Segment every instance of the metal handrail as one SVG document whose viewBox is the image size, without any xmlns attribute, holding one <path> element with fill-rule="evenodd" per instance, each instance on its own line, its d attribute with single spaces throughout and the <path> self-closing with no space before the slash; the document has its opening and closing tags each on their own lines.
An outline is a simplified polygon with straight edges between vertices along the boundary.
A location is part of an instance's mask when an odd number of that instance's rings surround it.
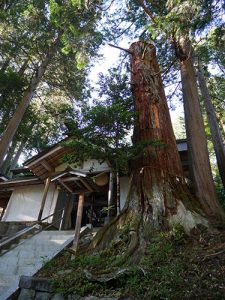
<svg viewBox="0 0 225 300">
<path fill-rule="evenodd" d="M 44 229 L 50 228 L 52 226 L 61 220 L 62 221 L 64 217 L 65 208 L 61 209 L 56 212 L 55 212 L 48 216 L 44 218 L 39 222 L 41 222 L 46 219 L 47 219 L 52 216 L 56 214 L 57 213 L 61 212 L 61 211 L 63 212 L 61 217 L 55 221 L 56 222 L 50 224 L 46 227 Z M 60 222 L 59 230 L 61 230 L 62 224 L 62 222 Z"/>
<path fill-rule="evenodd" d="M 49 228 L 58 222 L 64 218 L 62 217 L 58 219 L 55 221 L 55 222 L 50 224 L 46 227 L 44 228 L 47 229 Z M 60 229 L 59 228 L 59 230 L 60 230 Z"/>
<path fill-rule="evenodd" d="M 4 246 L 8 244 L 14 240 L 17 240 L 15 239 L 19 238 L 30 231 L 36 228 L 40 233 L 43 229 L 43 227 L 39 224 L 41 223 L 45 220 L 54 215 L 60 212 L 65 210 L 65 208 L 63 208 L 51 214 L 44 218 L 39 221 L 36 221 L 32 226 L 28 226 L 28 227 L 19 231 L 15 234 L 14 235 L 7 238 L 2 242 L 0 244 L 0 249 Z M 62 216 L 53 223 L 44 228 L 46 229 L 52 226 L 58 222 L 59 221 L 63 219 L 64 215 L 64 213 L 63 212 Z M 60 226 L 59 230 L 61 230 L 61 228 L 62 224 L 60 222 Z M 37 228 L 37 226 L 38 225 L 41 227 Z"/>
<path fill-rule="evenodd" d="M 33 229 L 35 229 L 33 228 L 40 229 L 36 227 L 38 225 L 36 224 L 34 225 L 33 225 L 24 229 L 21 230 L 17 232 L 17 233 L 10 237 L 6 239 L 2 242 L 0 244 L 0 248 L 5 245 L 14 240 L 17 238 L 21 237 L 23 234 L 27 233 Z"/>
<path fill-rule="evenodd" d="M 65 208 L 61 209 L 51 214 L 44 218 L 39 221 L 37 221 L 37 223 L 40 222 L 42 222 L 52 216 L 55 215 L 55 214 L 60 212 L 64 210 L 64 209 Z"/>
</svg>

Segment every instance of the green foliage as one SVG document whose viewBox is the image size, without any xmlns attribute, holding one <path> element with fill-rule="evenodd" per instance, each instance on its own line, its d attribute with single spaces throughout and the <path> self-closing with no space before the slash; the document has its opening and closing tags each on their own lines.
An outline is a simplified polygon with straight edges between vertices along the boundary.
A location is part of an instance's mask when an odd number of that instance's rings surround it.
<svg viewBox="0 0 225 300">
<path fill-rule="evenodd" d="M 63 161 L 67 161 L 79 165 L 80 162 L 91 158 L 96 159 L 100 162 L 107 161 L 115 171 L 126 173 L 129 171 L 128 162 L 146 154 L 149 146 L 159 149 L 164 149 L 166 146 L 163 140 L 147 140 L 132 146 L 131 138 L 131 134 L 137 114 L 133 111 L 133 100 L 128 85 L 128 77 L 125 75 L 121 75 L 113 68 L 106 77 L 100 74 L 100 87 L 99 94 L 101 101 L 95 101 L 93 106 L 85 106 L 80 117 L 83 121 L 79 124 L 74 123 L 70 134 L 75 137 L 64 143 L 65 146 L 74 148 L 74 152 L 64 156 Z"/>
<path fill-rule="evenodd" d="M 21 0 L 9 5 L 3 5 L 4 9 L 1 12 L 0 37 L 1 41 L 0 46 L 0 134 L 2 134 L 23 96 L 24 92 L 28 87 L 31 79 L 37 76 L 38 67 L 49 52 L 49 47 L 55 42 L 55 51 L 51 52 L 52 57 L 33 97 L 32 105 L 24 116 L 15 138 L 18 142 L 26 140 L 27 155 L 34 151 L 39 151 L 62 138 L 62 134 L 65 129 L 64 122 L 68 116 L 74 114 L 75 101 L 84 99 L 87 69 L 90 57 L 96 56 L 96 52 L 102 40 L 102 34 L 98 32 L 96 21 L 101 17 L 101 1 L 93 1 L 85 8 L 85 1 L 64 1 L 52 0 L 48 1 L 40 0 L 35 1 L 29 0 Z M 43 108 L 39 106 L 41 98 Z"/>
<path fill-rule="evenodd" d="M 172 121 L 172 125 L 173 125 L 174 132 L 176 139 L 185 139 L 186 137 L 185 122 L 184 117 L 177 116 L 179 117 L 175 118 L 174 118 L 170 121 Z"/>
<path fill-rule="evenodd" d="M 0 91 L 10 91 L 14 90 L 17 91 L 22 91 L 22 90 L 26 85 L 27 84 L 24 78 L 21 78 L 18 73 L 13 71 L 14 70 L 9 70 L 6 72 L 1 72 L 0 70 Z"/>
<path fill-rule="evenodd" d="M 127 138 L 134 122 L 135 115 L 133 111 L 133 107 L 132 98 L 128 88 L 128 80 L 127 76 L 118 74 L 114 68 L 105 79 L 101 73 L 100 78 L 100 88 L 99 95 L 102 100 L 101 101 L 95 101 L 93 106 L 84 105 L 82 112 L 83 118 L 81 124 L 77 124 L 70 134 L 74 134 L 74 139 L 66 143 L 67 146 L 75 148 L 74 155 L 71 154 L 64 159 L 79 163 L 90 158 L 92 158 L 100 161 L 109 161 L 114 168 L 124 171 L 127 169 L 127 164 L 129 157 L 129 149 L 131 148 L 131 144 Z"/>
<path fill-rule="evenodd" d="M 215 184 L 217 195 L 222 207 L 225 209 L 225 189 L 223 185 L 220 177 L 218 173 L 218 171 L 217 169 L 217 173 L 215 177 L 214 178 Z"/>
<path fill-rule="evenodd" d="M 45 267 L 43 272 L 50 275 L 54 282 L 55 290 L 65 295 L 76 294 L 81 296 L 92 295 L 103 297 L 121 297 L 126 296 L 132 299 L 191 299 L 198 295 L 216 295 L 221 296 L 223 292 L 222 290 L 217 293 L 213 287 L 215 279 L 215 284 L 223 280 L 223 275 L 218 279 L 214 273 L 212 278 L 206 274 L 212 271 L 206 270 L 206 264 L 209 269 L 211 264 L 207 265 L 207 261 L 202 261 L 201 254 L 203 247 L 191 243 L 184 233 L 184 229 L 180 225 L 176 225 L 170 232 L 151 232 L 151 239 L 148 244 L 141 260 L 136 266 L 124 266 L 129 270 L 110 282 L 103 283 L 87 280 L 84 273 L 85 269 L 97 275 L 111 273 L 114 269 L 114 262 L 119 259 L 119 255 L 113 252 L 113 248 L 98 252 L 90 255 L 84 254 L 77 256 L 76 259 L 71 261 L 69 253 L 65 253 L 54 262 Z M 206 279 L 202 280 L 204 274 Z M 204 289 L 208 286 L 207 290 Z"/>
<path fill-rule="evenodd" d="M 102 213 L 107 213 L 111 210 L 115 208 L 115 206 L 113 205 L 109 205 L 111 206 L 103 207 L 101 210 Z"/>
</svg>

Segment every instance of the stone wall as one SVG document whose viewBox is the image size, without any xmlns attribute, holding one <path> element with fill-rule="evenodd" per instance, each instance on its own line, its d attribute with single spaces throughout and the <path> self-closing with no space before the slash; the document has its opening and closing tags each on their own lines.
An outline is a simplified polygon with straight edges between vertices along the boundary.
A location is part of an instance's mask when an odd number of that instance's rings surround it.
<svg viewBox="0 0 225 300">
<path fill-rule="evenodd" d="M 34 223 L 32 222 L 5 222 L 1 221 L 0 224 L 0 240 L 8 238 L 12 236 L 21 230 L 26 228 L 26 227 L 31 225 Z"/>
<path fill-rule="evenodd" d="M 18 300 L 119 300 L 119 298 L 113 298 L 107 297 L 101 298 L 93 296 L 82 297 L 78 295 L 72 294 L 74 295 L 70 295 L 66 298 L 62 295 L 58 293 L 54 293 L 53 289 L 53 285 L 51 281 L 47 279 L 40 278 L 27 276 L 21 276 L 19 284 L 20 291 L 19 292 L 18 297 L 15 298 Z M 122 298 L 125 300 L 130 300 L 132 299 Z"/>
</svg>

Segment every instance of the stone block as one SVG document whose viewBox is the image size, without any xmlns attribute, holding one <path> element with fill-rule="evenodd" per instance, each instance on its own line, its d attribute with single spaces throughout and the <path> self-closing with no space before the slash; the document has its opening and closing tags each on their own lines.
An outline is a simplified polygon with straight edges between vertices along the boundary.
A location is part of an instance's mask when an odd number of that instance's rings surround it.
<svg viewBox="0 0 225 300">
<path fill-rule="evenodd" d="M 52 300 L 65 300 L 65 298 L 63 297 L 64 296 L 58 293 L 54 295 L 53 295 L 51 299 Z"/>
<path fill-rule="evenodd" d="M 70 295 L 68 295 L 68 300 L 83 300 L 84 298 L 78 295 L 74 294 Z"/>
<path fill-rule="evenodd" d="M 50 298 L 50 294 L 47 292 L 36 292 L 35 299 L 36 300 L 49 300 Z"/>
<path fill-rule="evenodd" d="M 85 297 L 84 300 L 119 300 L 119 298 L 104 297 L 99 297 L 91 296 L 87 296 L 89 297 Z"/>
<path fill-rule="evenodd" d="M 35 296 L 35 290 L 31 289 L 22 288 L 19 295 L 18 300 L 33 300 Z"/>
<path fill-rule="evenodd" d="M 20 288 L 33 289 L 37 291 L 47 292 L 51 292 L 53 287 L 53 286 L 52 282 L 47 279 L 40 278 L 28 276 L 24 276 L 24 275 L 20 277 L 19 286 Z"/>
</svg>

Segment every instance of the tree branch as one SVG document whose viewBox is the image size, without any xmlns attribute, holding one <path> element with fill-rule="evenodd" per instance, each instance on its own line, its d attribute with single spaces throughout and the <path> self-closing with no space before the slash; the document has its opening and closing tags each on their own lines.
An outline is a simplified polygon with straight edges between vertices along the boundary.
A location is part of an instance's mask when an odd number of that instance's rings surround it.
<svg viewBox="0 0 225 300">
<path fill-rule="evenodd" d="M 116 48 L 120 50 L 124 51 L 130 54 L 134 54 L 128 49 L 127 49 L 114 45 L 109 43 L 108 45 L 114 48 Z"/>
<path fill-rule="evenodd" d="M 151 20 L 151 21 L 155 23 L 155 18 L 150 10 L 151 9 L 147 9 L 149 8 L 145 5 L 143 0 L 135 0 L 137 4 L 142 7 L 145 13 Z"/>
</svg>

